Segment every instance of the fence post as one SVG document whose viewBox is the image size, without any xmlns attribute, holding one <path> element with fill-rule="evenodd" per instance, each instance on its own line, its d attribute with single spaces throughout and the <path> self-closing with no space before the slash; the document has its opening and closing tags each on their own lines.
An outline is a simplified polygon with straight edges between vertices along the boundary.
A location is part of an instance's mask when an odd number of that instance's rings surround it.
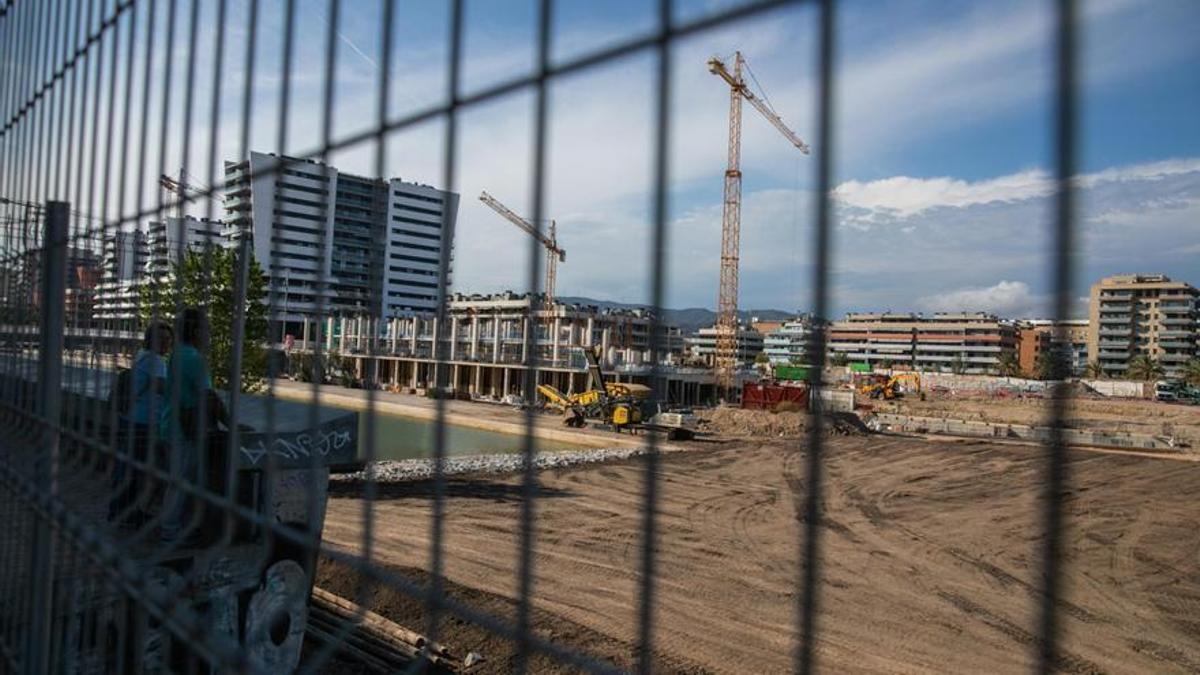
<svg viewBox="0 0 1200 675">
<path fill-rule="evenodd" d="M 42 422 L 38 442 L 43 455 L 37 464 L 36 489 L 47 505 L 52 503 L 56 494 L 60 438 L 65 305 L 66 260 L 69 226 L 69 204 L 65 202 L 46 202 L 43 238 L 38 379 L 39 391 L 37 412 Z M 54 531 L 48 522 L 35 528 L 31 572 L 34 578 L 30 588 L 32 595 L 27 670 L 31 675 L 51 672 L 50 662 L 54 574 Z"/>
</svg>

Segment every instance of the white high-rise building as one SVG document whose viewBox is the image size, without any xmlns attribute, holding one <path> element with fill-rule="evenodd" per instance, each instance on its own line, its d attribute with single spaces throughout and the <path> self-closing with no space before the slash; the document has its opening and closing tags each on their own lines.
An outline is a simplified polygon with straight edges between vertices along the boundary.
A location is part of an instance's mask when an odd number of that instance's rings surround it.
<svg viewBox="0 0 1200 675">
<path fill-rule="evenodd" d="M 101 261 L 101 278 L 96 293 L 93 318 L 105 325 L 116 327 L 124 325 L 135 320 L 137 315 L 137 288 L 145 268 L 148 252 L 145 233 L 140 230 L 116 231 L 103 239 Z"/>
<path fill-rule="evenodd" d="M 201 250 L 206 246 L 228 246 L 229 242 L 224 235 L 221 221 L 185 216 L 150 222 L 146 230 L 119 231 L 106 238 L 102 246 L 101 280 L 97 290 L 93 317 L 104 325 L 115 328 L 138 329 L 139 299 L 144 284 L 148 281 L 168 282 L 171 278 L 171 268 L 186 250 Z"/>
<path fill-rule="evenodd" d="M 147 276 L 151 278 L 164 279 L 168 276 L 172 265 L 176 264 L 183 254 L 189 250 L 199 251 L 208 246 L 228 246 L 228 241 L 224 233 L 224 224 L 219 220 L 184 216 L 183 218 L 169 217 L 163 222 L 150 222 L 146 236 L 147 247 L 146 268 Z"/>
<path fill-rule="evenodd" d="M 764 340 L 764 351 L 772 365 L 785 365 L 795 363 L 806 363 L 809 340 L 813 330 L 812 321 L 806 317 L 785 322 L 781 327 L 765 335 Z"/>
<path fill-rule="evenodd" d="M 353 176 L 316 161 L 253 153 L 247 161 L 226 164 L 227 235 L 234 238 L 246 231 L 252 238 L 255 257 L 269 277 L 275 296 L 272 321 L 285 321 L 291 330 L 305 318 L 334 315 L 367 315 L 384 319 L 414 313 L 431 313 L 437 309 L 438 269 L 443 246 L 451 246 L 459 195 L 397 179 L 386 180 Z"/>
</svg>

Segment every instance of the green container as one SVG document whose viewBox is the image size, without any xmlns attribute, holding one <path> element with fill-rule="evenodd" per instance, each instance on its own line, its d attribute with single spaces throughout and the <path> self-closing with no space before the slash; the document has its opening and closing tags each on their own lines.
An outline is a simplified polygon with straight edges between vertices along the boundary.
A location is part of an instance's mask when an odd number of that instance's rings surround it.
<svg viewBox="0 0 1200 675">
<path fill-rule="evenodd" d="M 804 366 L 789 366 L 779 365 L 774 368 L 774 375 L 776 380 L 793 381 L 804 381 L 808 379 L 808 367 Z"/>
<path fill-rule="evenodd" d="M 862 373 L 868 373 L 872 372 L 872 366 L 868 363 L 852 363 L 849 365 L 851 372 Z"/>
</svg>

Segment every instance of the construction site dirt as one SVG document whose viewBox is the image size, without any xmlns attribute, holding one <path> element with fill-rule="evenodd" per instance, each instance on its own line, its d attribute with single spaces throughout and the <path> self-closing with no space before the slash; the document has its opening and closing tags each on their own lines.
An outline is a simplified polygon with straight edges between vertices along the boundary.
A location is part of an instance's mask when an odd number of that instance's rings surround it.
<svg viewBox="0 0 1200 675">
<path fill-rule="evenodd" d="M 884 436 L 831 437 L 826 447 L 817 657 L 824 672 L 1027 672 L 1035 656 L 1041 537 L 1038 507 L 1045 473 L 1043 451 L 1035 446 Z M 733 442 L 662 456 L 654 647 L 658 672 L 770 673 L 790 671 L 795 638 L 802 525 L 796 516 L 805 496 L 805 445 L 798 439 Z M 1065 539 L 1066 591 L 1060 607 L 1063 638 L 1059 669 L 1066 672 L 1200 672 L 1200 463 L 1167 456 L 1161 458 L 1096 452 L 1070 450 Z M 634 666 L 644 458 L 540 473 L 534 566 L 533 627 L 538 634 L 624 668 Z M 517 612 L 521 477 L 454 477 L 446 486 L 444 571 L 450 596 L 511 621 Z M 381 487 L 375 507 L 373 559 L 418 582 L 427 580 L 432 484 L 415 482 Z M 468 622 L 446 617 L 440 640 L 455 649 L 478 651 L 489 659 L 484 672 L 509 672 L 513 645 Z M 337 548 L 357 553 L 362 539 L 362 504 L 352 488 L 331 499 L 324 538 Z M 419 630 L 424 624 L 422 604 L 388 589 L 365 604 L 387 617 Z M 317 584 L 353 599 L 358 589 L 352 572 L 325 560 Z M 539 655 L 532 672 L 573 672 Z"/>
</svg>

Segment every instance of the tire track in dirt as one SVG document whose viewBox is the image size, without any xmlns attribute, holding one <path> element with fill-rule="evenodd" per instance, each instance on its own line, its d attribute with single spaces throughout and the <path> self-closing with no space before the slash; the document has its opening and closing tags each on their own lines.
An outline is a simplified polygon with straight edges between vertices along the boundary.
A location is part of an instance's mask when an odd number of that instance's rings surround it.
<svg viewBox="0 0 1200 675">
<path fill-rule="evenodd" d="M 1004 618 L 993 613 L 983 606 L 960 595 L 945 591 L 939 591 L 938 596 L 968 616 L 996 630 L 1023 647 L 1041 646 L 1043 642 L 1042 638 Z M 1100 666 L 1084 658 L 1066 651 L 1060 647 L 1054 662 L 1054 668 L 1059 671 L 1083 675 L 1101 674 L 1105 672 Z"/>
</svg>

